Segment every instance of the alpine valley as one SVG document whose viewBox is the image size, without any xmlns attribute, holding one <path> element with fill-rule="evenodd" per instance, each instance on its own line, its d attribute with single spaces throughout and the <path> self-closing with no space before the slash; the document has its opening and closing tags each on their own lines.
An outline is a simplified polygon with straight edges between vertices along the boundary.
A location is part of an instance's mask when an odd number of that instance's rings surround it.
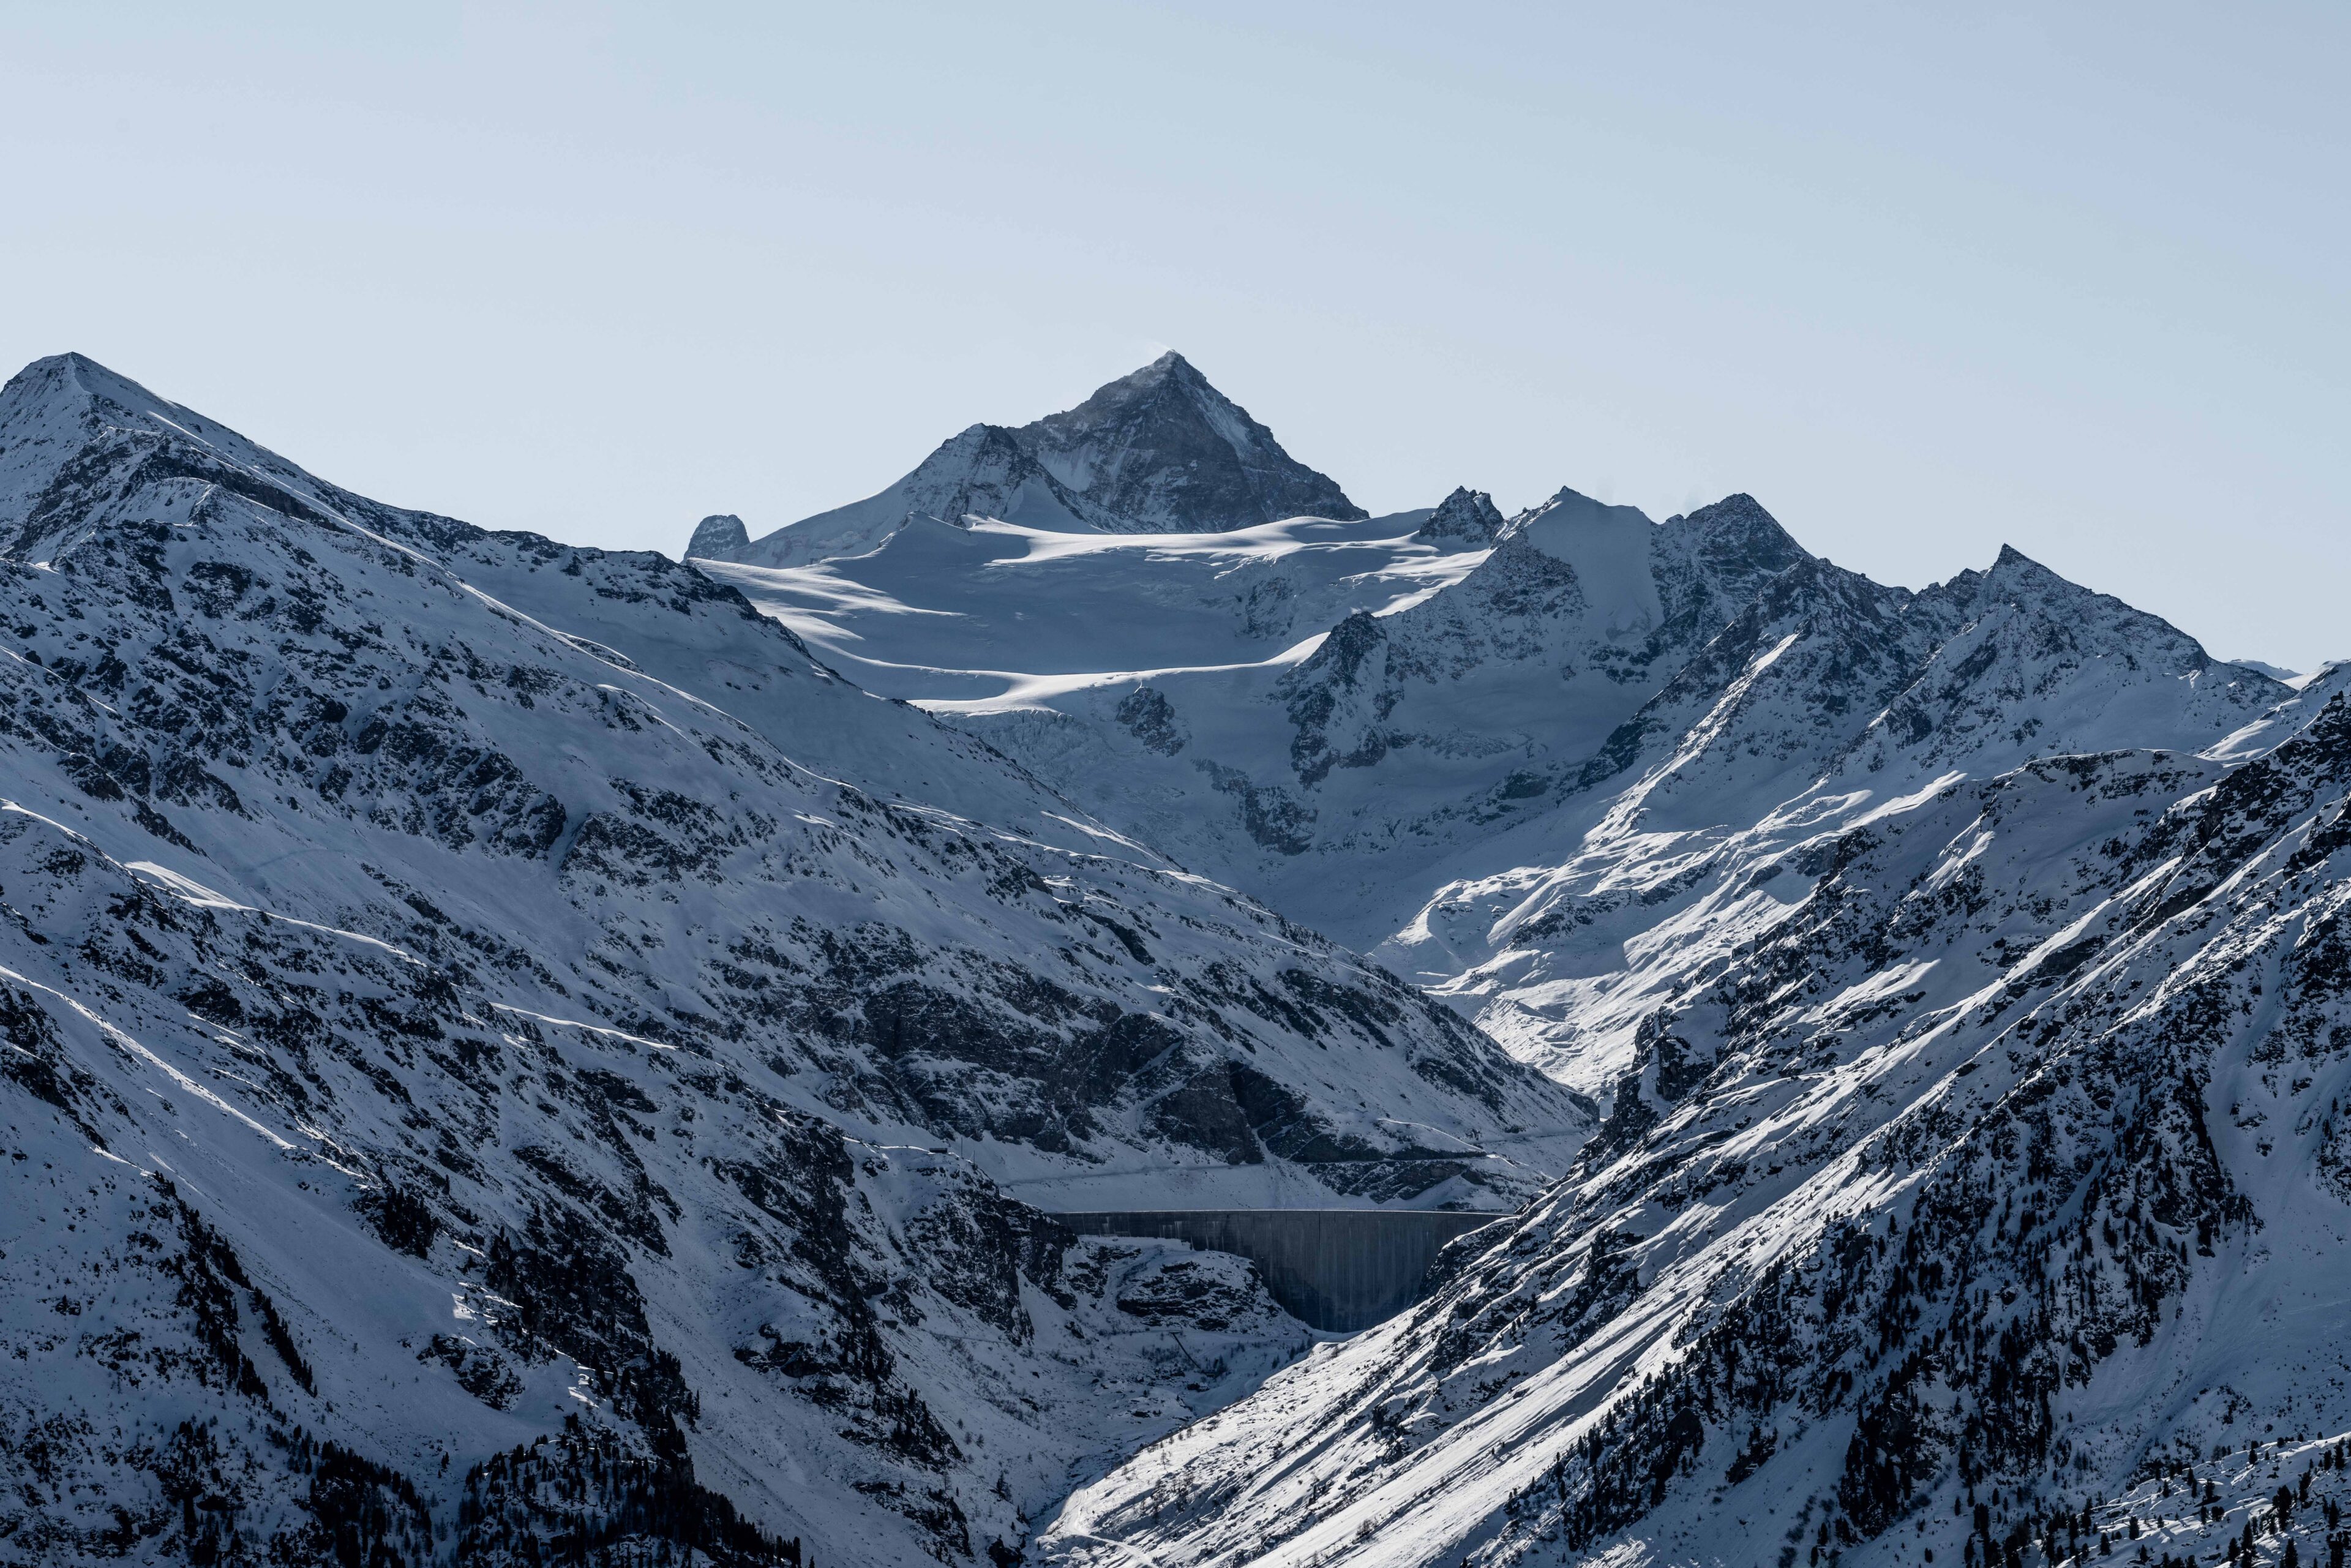
<svg viewBox="0 0 2351 1568">
<path fill-rule="evenodd" d="M 38 361 L 0 390 L 0 1563 L 1134 1568 L 2241 1562 L 2344 1568 L 2351 1442 L 2351 665 L 2282 680 L 2010 550 L 1915 592 L 1819 559 L 1744 494 L 1661 521 L 1566 490 L 1512 516 L 1466 486 L 1423 510 L 1372 517 L 1174 353 L 1032 424 L 967 428 L 879 495 L 763 534 L 714 516 L 675 560 L 485 529 L 360 497 L 78 355 Z M 1350 1337 L 1292 1318 L 1249 1260 L 1165 1239 L 1081 1234 L 1061 1214 L 1335 1208 L 1491 1213 L 1443 1251 L 1406 1311 Z"/>
</svg>

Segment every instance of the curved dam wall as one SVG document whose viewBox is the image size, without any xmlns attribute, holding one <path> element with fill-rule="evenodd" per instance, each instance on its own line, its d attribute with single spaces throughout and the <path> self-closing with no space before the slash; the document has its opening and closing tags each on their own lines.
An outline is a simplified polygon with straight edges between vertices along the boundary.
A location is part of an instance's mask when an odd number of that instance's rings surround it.
<svg viewBox="0 0 2351 1568">
<path fill-rule="evenodd" d="M 1274 1298 L 1291 1314 L 1319 1330 L 1353 1333 L 1383 1321 L 1413 1303 L 1439 1249 L 1457 1237 L 1507 1217 L 1487 1212 L 1334 1209 L 1249 1209 L 1066 1212 L 1052 1217 L 1079 1234 L 1181 1239 L 1198 1249 L 1235 1253 L 1254 1262 Z"/>
</svg>

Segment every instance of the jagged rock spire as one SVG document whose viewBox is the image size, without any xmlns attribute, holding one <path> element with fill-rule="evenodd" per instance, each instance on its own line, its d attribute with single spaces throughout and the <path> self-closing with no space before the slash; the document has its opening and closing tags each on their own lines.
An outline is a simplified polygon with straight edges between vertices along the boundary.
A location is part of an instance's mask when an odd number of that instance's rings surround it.
<svg viewBox="0 0 2351 1568">
<path fill-rule="evenodd" d="M 697 525 L 687 547 L 686 556 L 705 559 L 729 559 L 750 542 L 747 530 L 739 517 L 730 514 L 715 514 L 704 517 Z"/>
<path fill-rule="evenodd" d="M 1492 542 L 1505 520 L 1487 492 L 1471 490 L 1464 486 L 1451 492 L 1418 530 L 1415 537 L 1437 543 L 1483 544 Z"/>
</svg>

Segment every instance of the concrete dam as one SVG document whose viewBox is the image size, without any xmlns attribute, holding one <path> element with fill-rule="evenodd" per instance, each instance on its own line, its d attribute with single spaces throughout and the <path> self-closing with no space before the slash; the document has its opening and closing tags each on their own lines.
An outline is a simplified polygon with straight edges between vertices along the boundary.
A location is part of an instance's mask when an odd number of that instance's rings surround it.
<svg viewBox="0 0 2351 1568">
<path fill-rule="evenodd" d="M 1197 1249 L 1234 1253 L 1253 1261 L 1275 1300 L 1292 1315 L 1320 1330 L 1353 1333 L 1391 1317 L 1416 1301 L 1437 1252 L 1453 1239 L 1508 1217 L 1489 1212 L 1353 1209 L 1239 1209 L 1068 1212 L 1052 1217 L 1079 1234 L 1180 1239 Z"/>
</svg>

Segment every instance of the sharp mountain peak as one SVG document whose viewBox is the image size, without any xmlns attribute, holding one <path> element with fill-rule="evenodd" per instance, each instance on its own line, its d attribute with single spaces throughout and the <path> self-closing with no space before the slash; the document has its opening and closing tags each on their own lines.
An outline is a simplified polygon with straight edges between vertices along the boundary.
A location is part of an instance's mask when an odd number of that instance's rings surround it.
<svg viewBox="0 0 2351 1568">
<path fill-rule="evenodd" d="M 872 497 L 809 517 L 714 558 L 778 567 L 868 551 L 882 545 L 910 518 L 927 516 L 956 524 L 973 515 L 1058 531 L 1213 534 L 1304 515 L 1351 521 L 1368 517 L 1333 480 L 1291 457 L 1266 426 L 1218 390 L 1184 356 L 1171 350 L 1140 369 L 1104 383 L 1074 406 L 1019 426 L 975 423 L 944 443 L 903 479 Z M 710 545 L 698 536 L 690 554 Z"/>
</svg>

